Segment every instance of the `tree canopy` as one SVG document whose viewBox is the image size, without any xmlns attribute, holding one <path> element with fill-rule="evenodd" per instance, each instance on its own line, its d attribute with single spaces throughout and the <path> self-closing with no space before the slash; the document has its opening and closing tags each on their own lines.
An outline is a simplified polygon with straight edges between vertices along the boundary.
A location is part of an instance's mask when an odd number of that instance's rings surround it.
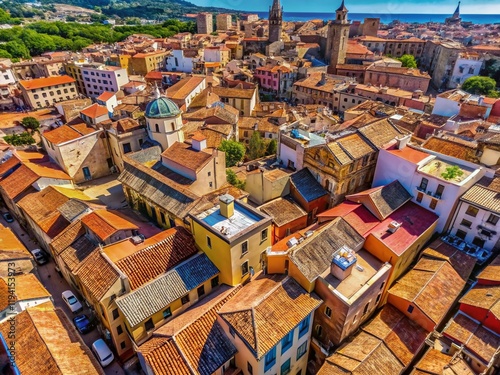
<svg viewBox="0 0 500 375">
<path fill-rule="evenodd" d="M 402 67 L 413 68 L 417 68 L 417 62 L 414 56 L 409 54 L 405 54 L 401 56 L 401 57 L 397 59 L 402 62 Z"/>
<path fill-rule="evenodd" d="M 463 83 L 462 88 L 463 90 L 473 94 L 484 95 L 492 97 L 498 97 L 498 93 L 496 90 L 496 82 L 493 78 L 480 76 L 474 76 L 469 78 Z"/>
<path fill-rule="evenodd" d="M 38 131 L 40 125 L 39 121 L 35 118 L 30 116 L 26 117 L 24 117 L 21 122 L 21 125 L 28 130 L 34 131 Z"/>
<path fill-rule="evenodd" d="M 266 145 L 260 134 L 260 132 L 256 131 L 254 131 L 248 145 L 248 156 L 250 160 L 252 160 L 260 158 L 264 156 L 266 151 Z"/>
<path fill-rule="evenodd" d="M 227 181 L 232 185 L 240 189 L 244 189 L 245 183 L 239 179 L 237 178 L 236 174 L 233 170 L 229 169 L 226 169 L 226 173 Z"/>
<path fill-rule="evenodd" d="M 245 155 L 245 146 L 238 142 L 231 140 L 223 140 L 218 150 L 225 151 L 226 167 L 230 167 L 235 166 L 238 162 L 242 161 Z"/>
<path fill-rule="evenodd" d="M 18 134 L 6 135 L 4 138 L 5 142 L 14 146 L 21 146 L 34 144 L 36 142 L 32 135 L 27 132 L 25 132 Z"/>
</svg>

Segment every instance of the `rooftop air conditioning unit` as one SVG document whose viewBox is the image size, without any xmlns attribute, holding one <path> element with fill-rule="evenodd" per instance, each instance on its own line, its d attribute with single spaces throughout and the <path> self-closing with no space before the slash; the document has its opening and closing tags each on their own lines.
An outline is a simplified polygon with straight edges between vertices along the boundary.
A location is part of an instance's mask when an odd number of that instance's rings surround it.
<svg viewBox="0 0 500 375">
<path fill-rule="evenodd" d="M 292 247 L 298 244 L 299 242 L 297 238 L 294 237 L 289 240 L 288 240 L 286 244 L 287 244 L 288 248 Z"/>
<path fill-rule="evenodd" d="M 141 236 L 133 236 L 132 238 L 131 236 L 132 243 L 133 241 L 133 244 L 137 245 L 143 242 L 144 240 L 145 239 Z"/>
</svg>

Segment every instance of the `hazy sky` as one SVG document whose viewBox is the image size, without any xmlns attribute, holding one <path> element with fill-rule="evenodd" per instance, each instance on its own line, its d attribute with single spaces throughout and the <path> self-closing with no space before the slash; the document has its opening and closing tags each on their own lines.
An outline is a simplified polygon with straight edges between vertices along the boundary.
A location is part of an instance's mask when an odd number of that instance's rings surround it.
<svg viewBox="0 0 500 375">
<path fill-rule="evenodd" d="M 349 11 L 355 13 L 414 13 L 437 14 L 452 14 L 456 7 L 458 0 L 438 0 L 440 1 L 419 0 L 346 0 L 345 4 Z M 334 12 L 340 4 L 342 0 L 280 0 L 285 11 L 294 12 Z M 273 0 L 187 0 L 195 4 L 205 6 L 214 6 L 235 9 L 254 11 L 267 11 Z M 466 14 L 499 14 L 499 23 L 500 21 L 500 0 L 465 0 L 461 2 L 461 13 Z"/>
</svg>

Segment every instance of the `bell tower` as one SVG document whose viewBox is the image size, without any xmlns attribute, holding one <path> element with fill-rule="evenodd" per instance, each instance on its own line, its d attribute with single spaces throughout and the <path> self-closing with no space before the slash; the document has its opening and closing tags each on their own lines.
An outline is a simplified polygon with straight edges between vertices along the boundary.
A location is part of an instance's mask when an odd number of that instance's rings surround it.
<svg viewBox="0 0 500 375">
<path fill-rule="evenodd" d="M 328 69 L 328 74 L 336 74 L 336 66 L 339 64 L 345 64 L 348 42 L 350 23 L 347 18 L 348 11 L 343 0 L 340 6 L 336 11 L 336 16 L 335 20 L 331 21 L 328 26 L 327 47 L 325 55 L 325 58 L 329 64 Z"/>
<path fill-rule="evenodd" d="M 280 4 L 280 0 L 273 0 L 273 4 L 269 10 L 269 42 L 275 42 L 281 40 L 282 26 L 282 15 L 283 9 Z"/>
</svg>

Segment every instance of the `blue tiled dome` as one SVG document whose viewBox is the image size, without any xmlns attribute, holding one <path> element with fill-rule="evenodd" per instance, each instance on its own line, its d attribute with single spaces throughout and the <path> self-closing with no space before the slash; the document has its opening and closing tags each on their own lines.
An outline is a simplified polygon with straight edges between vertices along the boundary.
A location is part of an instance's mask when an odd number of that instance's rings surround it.
<svg viewBox="0 0 500 375">
<path fill-rule="evenodd" d="M 146 107 L 145 116 L 149 118 L 165 118 L 172 117 L 176 116 L 181 113 L 179 107 L 171 100 L 165 97 L 160 97 L 151 101 Z"/>
</svg>

